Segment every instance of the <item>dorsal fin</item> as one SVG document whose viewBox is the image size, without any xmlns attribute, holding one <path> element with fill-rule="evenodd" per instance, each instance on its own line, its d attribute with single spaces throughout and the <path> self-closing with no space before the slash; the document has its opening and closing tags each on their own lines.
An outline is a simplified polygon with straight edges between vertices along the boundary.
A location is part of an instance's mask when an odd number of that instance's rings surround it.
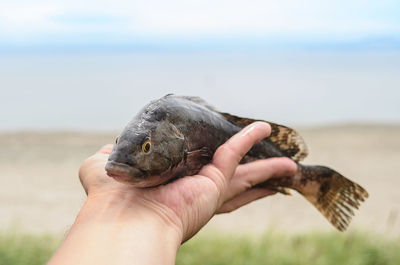
<svg viewBox="0 0 400 265">
<path fill-rule="evenodd" d="M 271 128 L 271 135 L 267 139 L 271 142 L 282 151 L 283 151 L 285 155 L 291 158 L 297 162 L 303 160 L 308 154 L 307 146 L 301 136 L 294 130 L 288 127 L 271 122 L 265 121 L 270 124 Z M 227 113 L 217 111 L 214 107 L 210 105 L 204 100 L 199 97 L 187 96 L 176 96 L 192 101 L 196 103 L 204 106 L 212 111 L 218 112 L 226 118 L 230 122 L 241 127 L 244 127 L 256 121 L 264 121 L 247 118 L 240 117 Z"/>
<path fill-rule="evenodd" d="M 212 111 L 218 112 L 215 107 L 214 107 L 204 100 L 202 98 L 193 96 L 178 96 L 187 100 L 189 100 L 205 107 Z"/>
<path fill-rule="evenodd" d="M 296 162 L 300 161 L 305 158 L 308 154 L 307 146 L 301 136 L 294 130 L 285 126 L 266 121 L 271 127 L 271 135 L 266 138 L 286 154 L 288 157 L 292 158 Z M 247 118 L 243 118 L 226 113 L 221 113 L 226 119 L 235 124 L 241 127 L 244 127 L 256 121 L 264 121 L 262 120 L 256 120 Z"/>
</svg>

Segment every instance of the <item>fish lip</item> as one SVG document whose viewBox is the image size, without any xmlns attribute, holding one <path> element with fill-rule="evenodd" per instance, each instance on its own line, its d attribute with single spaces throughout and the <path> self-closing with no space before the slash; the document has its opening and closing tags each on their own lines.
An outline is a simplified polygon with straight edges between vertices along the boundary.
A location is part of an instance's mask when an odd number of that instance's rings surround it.
<svg viewBox="0 0 400 265">
<path fill-rule="evenodd" d="M 138 178 L 142 179 L 146 176 L 146 172 L 138 168 L 134 167 L 121 163 L 109 160 L 106 164 L 105 169 L 107 173 L 107 175 L 113 178 L 118 179 L 127 179 Z"/>
<path fill-rule="evenodd" d="M 116 174 L 108 172 L 107 171 L 107 175 L 112 178 L 118 181 L 122 182 L 129 178 L 128 176 Z"/>
<path fill-rule="evenodd" d="M 110 160 L 106 163 L 105 169 L 109 177 L 111 177 L 117 181 L 122 183 L 131 185 L 138 188 L 150 188 L 158 186 L 168 181 L 171 178 L 159 175 L 153 175 L 149 176 L 146 172 L 140 169 L 121 163 Z"/>
</svg>

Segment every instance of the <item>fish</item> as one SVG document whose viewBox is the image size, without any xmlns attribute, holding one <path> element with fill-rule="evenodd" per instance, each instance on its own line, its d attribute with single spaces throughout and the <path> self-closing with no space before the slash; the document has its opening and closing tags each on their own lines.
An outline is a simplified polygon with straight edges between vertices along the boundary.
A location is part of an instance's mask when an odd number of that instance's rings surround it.
<svg viewBox="0 0 400 265">
<path fill-rule="evenodd" d="M 120 182 L 129 184 L 139 188 L 149 188 L 169 183 L 176 179 L 197 174 L 203 166 L 210 163 L 217 148 L 247 125 L 259 120 L 241 117 L 219 111 L 199 97 L 183 96 L 169 94 L 161 98 L 152 101 L 141 109 L 137 114 L 126 126 L 116 140 L 105 167 L 107 175 Z M 336 228 L 340 231 L 345 231 L 354 215 L 354 210 L 359 208 L 360 204 L 368 198 L 368 192 L 362 187 L 329 167 L 317 165 L 305 165 L 300 163 L 308 154 L 308 149 L 303 139 L 294 129 L 271 122 L 266 121 L 271 127 L 271 134 L 252 147 L 239 163 L 247 163 L 252 161 L 274 157 L 288 157 L 297 163 L 298 169 L 294 176 L 272 178 L 256 186 L 270 189 L 285 194 L 290 194 L 290 190 L 295 190 L 307 199 Z"/>
</svg>

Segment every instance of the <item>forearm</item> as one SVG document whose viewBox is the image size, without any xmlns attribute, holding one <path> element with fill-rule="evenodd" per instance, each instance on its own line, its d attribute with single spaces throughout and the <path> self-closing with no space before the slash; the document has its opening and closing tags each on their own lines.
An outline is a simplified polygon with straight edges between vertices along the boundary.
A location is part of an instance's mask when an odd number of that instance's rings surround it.
<svg viewBox="0 0 400 265">
<path fill-rule="evenodd" d="M 167 224 L 153 215 L 148 213 L 137 205 L 133 206 L 128 200 L 126 203 L 109 199 L 98 198 L 92 199 L 89 198 L 84 205 L 75 221 L 62 245 L 54 255 L 49 264 L 53 265 L 57 264 L 174 264 L 177 250 L 180 246 L 181 236 L 176 228 Z M 135 211 L 127 210 L 132 207 L 136 207 L 140 208 Z"/>
</svg>

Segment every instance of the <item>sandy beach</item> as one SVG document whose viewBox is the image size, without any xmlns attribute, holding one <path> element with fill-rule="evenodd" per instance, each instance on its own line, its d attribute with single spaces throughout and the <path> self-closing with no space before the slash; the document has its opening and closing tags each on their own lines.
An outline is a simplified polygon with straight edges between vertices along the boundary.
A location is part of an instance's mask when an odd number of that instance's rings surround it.
<svg viewBox="0 0 400 265">
<path fill-rule="evenodd" d="M 31 232 L 64 233 L 73 222 L 76 215 L 85 199 L 85 195 L 79 182 L 77 174 L 80 163 L 104 144 L 113 142 L 117 133 L 21 132 L 0 133 L 0 143 L 2 147 L 0 153 L 0 229 L 16 229 Z M 356 214 L 350 229 L 362 229 L 392 235 L 400 235 L 400 194 L 398 186 L 400 182 L 400 125 L 393 126 L 363 125 L 345 125 L 319 128 L 297 128 L 309 146 L 310 154 L 303 163 L 328 165 L 365 187 L 371 196 Z M 273 228 L 284 231 L 324 230 L 333 231 L 332 227 L 313 206 L 297 194 L 288 198 L 279 194 L 253 203 L 233 213 L 216 216 L 206 227 L 206 231 L 220 231 L 236 233 L 246 232 L 257 233 Z"/>
</svg>

